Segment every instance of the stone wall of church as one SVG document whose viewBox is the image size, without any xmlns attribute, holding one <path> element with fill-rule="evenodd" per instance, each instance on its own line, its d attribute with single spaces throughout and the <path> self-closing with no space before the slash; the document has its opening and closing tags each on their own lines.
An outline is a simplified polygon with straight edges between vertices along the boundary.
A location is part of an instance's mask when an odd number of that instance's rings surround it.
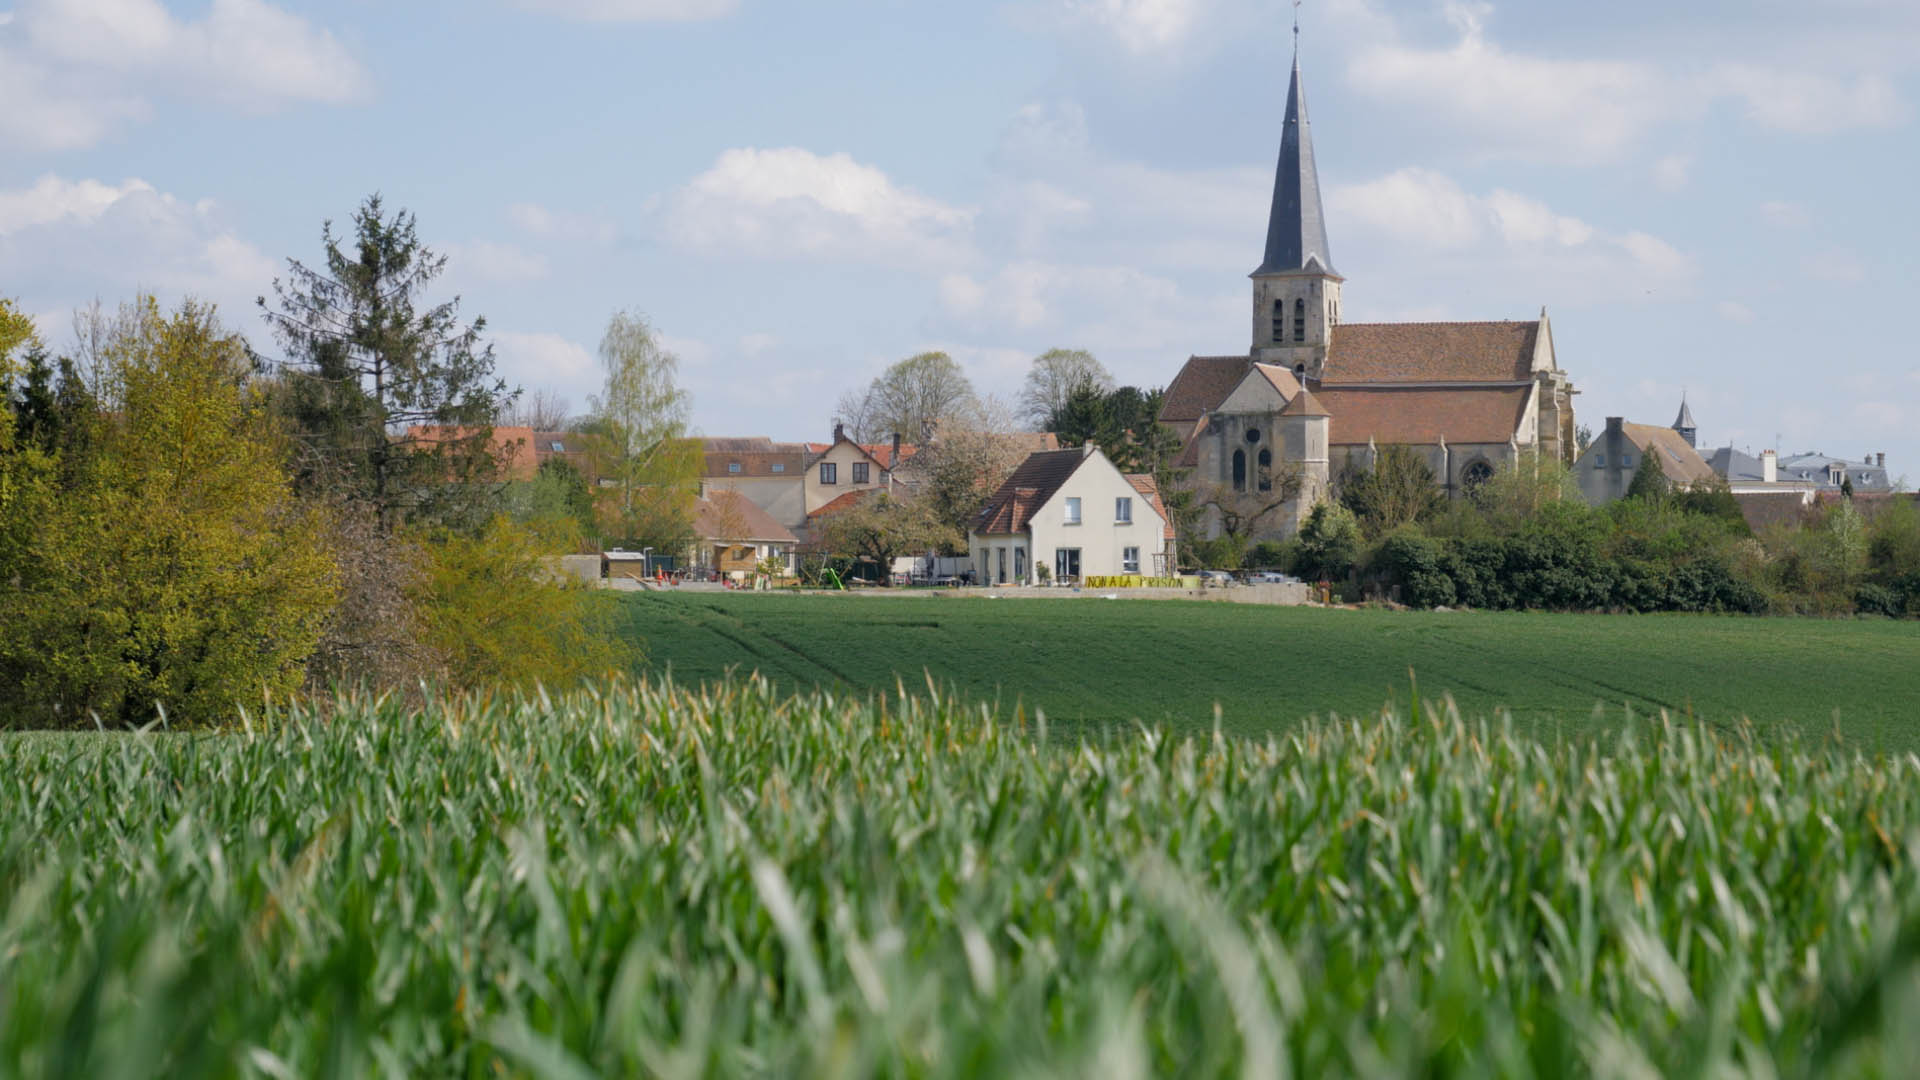
<svg viewBox="0 0 1920 1080">
<path fill-rule="evenodd" d="M 1461 498 L 1467 492 L 1469 478 L 1479 466 L 1498 472 L 1515 460 L 1514 447 L 1507 443 L 1494 444 L 1422 445 L 1411 448 L 1432 470 L 1447 498 Z M 1371 467 L 1374 451 L 1368 445 L 1350 445 L 1333 446 L 1330 455 L 1330 474 L 1336 491 L 1342 476 L 1351 469 L 1363 471 Z"/>
</svg>

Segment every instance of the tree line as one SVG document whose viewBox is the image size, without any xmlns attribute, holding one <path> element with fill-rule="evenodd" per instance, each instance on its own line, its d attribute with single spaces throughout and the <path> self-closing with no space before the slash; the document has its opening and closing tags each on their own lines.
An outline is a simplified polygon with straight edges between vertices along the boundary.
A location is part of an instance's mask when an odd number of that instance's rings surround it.
<svg viewBox="0 0 1920 1080">
<path fill-rule="evenodd" d="M 557 574 L 550 556 L 615 540 L 672 542 L 689 534 L 700 463 L 687 435 L 687 399 L 674 383 L 677 362 L 637 314 L 614 314 L 601 347 L 606 386 L 578 427 L 594 481 L 566 461 L 549 461 L 533 481 L 514 481 L 509 458 L 534 448 L 500 445 L 494 426 L 524 412 L 518 393 L 497 377 L 482 318 L 464 319 L 458 299 L 430 299 L 447 260 L 420 241 L 412 214 L 388 211 L 376 195 L 359 205 L 345 234 L 323 225 L 319 262 L 293 260 L 259 306 L 278 355 L 261 354 L 211 307 L 191 299 L 165 311 L 151 295 L 77 316 L 74 347 L 55 356 L 16 305 L 0 299 L 0 649 L 0 727 L 217 723 L 239 703 L 347 682 L 401 690 L 427 683 L 567 681 L 632 663 L 605 601 Z"/>
</svg>

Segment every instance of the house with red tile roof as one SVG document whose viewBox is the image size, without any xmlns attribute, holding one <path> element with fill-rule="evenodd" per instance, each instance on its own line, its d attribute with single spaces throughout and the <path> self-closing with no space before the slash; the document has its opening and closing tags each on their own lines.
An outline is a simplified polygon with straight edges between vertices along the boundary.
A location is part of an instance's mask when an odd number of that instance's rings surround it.
<svg viewBox="0 0 1920 1080">
<path fill-rule="evenodd" d="M 1124 474 L 1095 446 L 1032 453 L 997 490 L 977 516 L 968 535 L 976 582 L 984 585 L 1035 584 L 1044 576 L 1055 582 L 1075 582 L 1087 577 L 1130 575 L 1162 576 L 1173 572 L 1173 527 L 1152 476 Z"/>
<path fill-rule="evenodd" d="M 1245 355 L 1191 357 L 1166 389 L 1159 421 L 1186 443 L 1181 461 L 1199 505 L 1207 507 L 1206 532 L 1217 537 L 1231 522 L 1252 523 L 1248 536 L 1258 539 L 1289 536 L 1312 504 L 1328 495 L 1347 469 L 1369 467 L 1383 445 L 1407 445 L 1429 463 L 1443 492 L 1454 498 L 1526 454 L 1571 461 L 1575 444 L 1574 389 L 1556 359 L 1550 322 L 1544 309 L 1536 321 L 1374 324 L 1346 323 L 1340 318 L 1345 279 L 1334 269 L 1297 55 L 1288 94 L 1264 260 L 1253 273 L 1252 346 Z M 1302 396 L 1311 400 L 1287 420 L 1287 409 Z"/>
</svg>

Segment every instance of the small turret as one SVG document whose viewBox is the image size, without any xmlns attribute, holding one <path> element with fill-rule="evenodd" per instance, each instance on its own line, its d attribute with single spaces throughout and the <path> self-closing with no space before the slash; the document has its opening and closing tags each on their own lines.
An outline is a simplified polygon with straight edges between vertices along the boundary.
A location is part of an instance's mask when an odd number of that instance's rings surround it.
<svg viewBox="0 0 1920 1080">
<path fill-rule="evenodd" d="M 1683 399 L 1678 416 L 1672 427 L 1690 446 L 1697 449 L 1697 426 L 1683 393 Z"/>
</svg>

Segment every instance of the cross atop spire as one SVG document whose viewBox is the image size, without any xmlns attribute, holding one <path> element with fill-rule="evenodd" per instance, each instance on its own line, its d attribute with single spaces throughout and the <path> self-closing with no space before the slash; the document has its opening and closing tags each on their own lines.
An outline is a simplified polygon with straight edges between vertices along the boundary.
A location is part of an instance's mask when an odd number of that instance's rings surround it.
<svg viewBox="0 0 1920 1080">
<path fill-rule="evenodd" d="M 1285 111 L 1283 132 L 1264 259 L 1256 275 L 1305 271 L 1335 275 L 1331 262 L 1299 60 L 1298 39 L 1299 0 L 1295 0 L 1295 53 Z"/>
</svg>

